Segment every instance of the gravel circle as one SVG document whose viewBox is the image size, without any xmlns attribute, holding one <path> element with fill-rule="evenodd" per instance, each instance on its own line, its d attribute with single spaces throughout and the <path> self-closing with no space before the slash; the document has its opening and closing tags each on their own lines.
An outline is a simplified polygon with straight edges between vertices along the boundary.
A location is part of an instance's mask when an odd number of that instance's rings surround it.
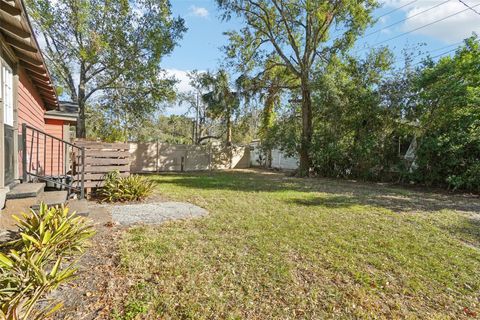
<svg viewBox="0 0 480 320">
<path fill-rule="evenodd" d="M 136 204 L 124 205 L 119 205 L 111 206 L 110 209 L 113 221 L 122 225 L 143 224 L 160 224 L 166 221 L 171 220 L 199 217 L 206 215 L 208 212 L 202 208 L 189 203 L 177 202 L 161 202 L 157 203 Z"/>
</svg>

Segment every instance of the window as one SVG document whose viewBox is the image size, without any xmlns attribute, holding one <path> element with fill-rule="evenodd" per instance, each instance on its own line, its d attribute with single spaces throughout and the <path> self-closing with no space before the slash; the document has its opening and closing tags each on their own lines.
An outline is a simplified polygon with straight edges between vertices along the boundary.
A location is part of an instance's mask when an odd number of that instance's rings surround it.
<svg viewBox="0 0 480 320">
<path fill-rule="evenodd" d="M 14 120 L 13 111 L 13 77 L 12 70 L 8 66 L 4 65 L 2 67 L 2 78 L 3 82 L 2 86 L 3 95 L 2 93 L 3 98 L 4 120 L 4 124 L 11 126 L 13 126 L 13 118 Z"/>
</svg>

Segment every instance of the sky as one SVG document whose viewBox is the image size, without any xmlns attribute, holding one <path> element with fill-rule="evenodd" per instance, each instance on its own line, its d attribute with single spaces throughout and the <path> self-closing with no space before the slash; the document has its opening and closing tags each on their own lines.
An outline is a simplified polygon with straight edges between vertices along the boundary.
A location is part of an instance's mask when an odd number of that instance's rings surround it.
<svg viewBox="0 0 480 320">
<path fill-rule="evenodd" d="M 389 46 L 398 56 L 404 48 L 414 48 L 418 44 L 422 44 L 421 50 L 433 57 L 444 54 L 456 48 L 463 39 L 469 36 L 474 32 L 480 33 L 480 0 L 382 0 L 383 6 L 374 12 L 374 17 L 378 18 L 378 22 L 366 31 L 365 36 L 358 41 L 354 49 L 361 55 L 368 52 L 369 47 Z M 161 66 L 180 81 L 177 85 L 178 90 L 184 92 L 190 90 L 186 73 L 192 70 L 214 70 L 222 60 L 222 53 L 220 48 L 227 43 L 227 39 L 223 32 L 230 30 L 239 29 L 242 25 L 240 20 L 234 19 L 226 22 L 221 20 L 214 0 L 171 0 L 173 15 L 184 17 L 188 30 L 172 54 L 164 59 Z M 187 111 L 185 106 L 174 106 L 166 109 L 165 114 L 183 114 Z"/>
</svg>

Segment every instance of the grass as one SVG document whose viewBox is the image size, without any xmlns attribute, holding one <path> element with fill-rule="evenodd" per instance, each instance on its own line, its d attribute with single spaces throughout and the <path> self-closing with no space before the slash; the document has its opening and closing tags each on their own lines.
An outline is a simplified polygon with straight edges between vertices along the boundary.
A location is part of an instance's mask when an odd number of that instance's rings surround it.
<svg viewBox="0 0 480 320">
<path fill-rule="evenodd" d="M 122 265 L 134 283 L 127 296 L 118 307 L 117 319 L 272 319 L 371 318 L 474 318 L 478 316 L 480 304 L 480 225 L 478 200 L 439 194 L 417 192 L 377 185 L 321 179 L 301 179 L 259 172 L 223 172 L 217 173 L 171 174 L 152 176 L 160 193 L 173 200 L 187 201 L 206 208 L 210 213 L 206 218 L 173 222 L 157 227 L 141 227 L 129 229 L 121 244 Z"/>
</svg>

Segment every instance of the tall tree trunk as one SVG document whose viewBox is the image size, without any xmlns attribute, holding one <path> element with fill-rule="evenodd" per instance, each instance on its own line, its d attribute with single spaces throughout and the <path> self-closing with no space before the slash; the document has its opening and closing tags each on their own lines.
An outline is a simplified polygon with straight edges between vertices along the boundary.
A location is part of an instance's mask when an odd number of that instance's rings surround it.
<svg viewBox="0 0 480 320">
<path fill-rule="evenodd" d="M 79 115 L 76 128 L 76 132 L 77 138 L 86 138 L 86 134 L 85 111 L 85 89 L 86 91 L 85 84 L 85 68 L 83 62 L 80 67 L 80 77 L 78 89 L 78 100 L 77 102 L 79 106 Z"/>
<path fill-rule="evenodd" d="M 302 115 L 302 130 L 301 143 L 299 153 L 300 157 L 299 176 L 308 176 L 310 172 L 312 165 L 310 155 L 310 150 L 312 138 L 312 110 L 311 91 L 309 86 L 308 75 L 303 77 L 301 81 L 302 95 L 302 103 L 301 107 Z"/>
<path fill-rule="evenodd" d="M 85 126 L 86 128 L 85 121 L 85 104 L 84 100 L 78 100 L 79 110 L 79 114 L 76 126 L 76 137 L 79 138 L 85 138 L 86 136 L 86 131 Z"/>
<path fill-rule="evenodd" d="M 226 142 L 227 146 L 231 146 L 232 144 L 232 130 L 231 115 L 227 116 L 226 123 L 227 130 L 226 135 Z"/>
</svg>

